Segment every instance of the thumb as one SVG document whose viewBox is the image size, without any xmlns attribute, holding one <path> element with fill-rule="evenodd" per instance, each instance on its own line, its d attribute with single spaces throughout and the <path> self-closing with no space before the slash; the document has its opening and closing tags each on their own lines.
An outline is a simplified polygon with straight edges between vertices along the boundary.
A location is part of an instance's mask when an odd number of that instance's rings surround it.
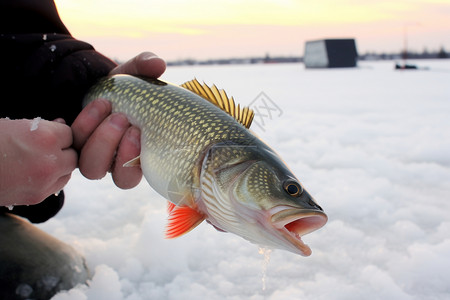
<svg viewBox="0 0 450 300">
<path fill-rule="evenodd" d="M 164 72 L 166 68 L 166 64 L 164 60 L 151 52 L 144 52 L 140 54 L 113 69 L 110 73 L 110 75 L 119 74 L 139 75 L 148 77 L 157 78 L 161 76 Z"/>
</svg>

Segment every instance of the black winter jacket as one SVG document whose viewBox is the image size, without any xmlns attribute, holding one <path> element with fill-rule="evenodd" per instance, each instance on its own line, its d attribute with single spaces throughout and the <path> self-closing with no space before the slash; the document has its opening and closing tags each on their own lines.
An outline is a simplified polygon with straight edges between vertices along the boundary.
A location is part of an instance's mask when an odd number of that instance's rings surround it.
<svg viewBox="0 0 450 300">
<path fill-rule="evenodd" d="M 116 64 L 112 61 L 96 51 L 90 44 L 78 40 L 71 36 L 59 17 L 55 4 L 52 0 L 0 0 L 0 117 L 7 117 L 14 119 L 42 117 L 47 120 L 62 118 L 70 125 L 82 109 L 81 103 L 83 96 L 91 85 L 100 77 L 107 75 Z M 38 205 L 16 207 L 10 212 L 26 217 L 33 222 L 43 222 L 57 213 L 64 203 L 64 195 L 62 191 L 58 196 L 51 196 Z M 9 211 L 5 208 L 0 208 L 0 211 Z"/>
<path fill-rule="evenodd" d="M 91 45 L 73 38 L 60 19 L 57 12 L 55 4 L 50 0 L 1 0 L 0 6 L 0 83 L 2 94 L 1 98 L 0 117 L 19 118 L 30 118 L 41 117 L 50 120 L 61 117 L 70 125 L 80 111 L 82 97 L 90 86 L 100 77 L 104 76 L 115 66 L 114 62 L 94 50 Z"/>
</svg>

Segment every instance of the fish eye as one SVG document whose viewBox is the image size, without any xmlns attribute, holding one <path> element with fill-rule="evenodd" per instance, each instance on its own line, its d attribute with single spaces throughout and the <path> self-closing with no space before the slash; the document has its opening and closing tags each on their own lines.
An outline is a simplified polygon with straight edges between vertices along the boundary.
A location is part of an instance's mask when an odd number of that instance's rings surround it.
<svg viewBox="0 0 450 300">
<path fill-rule="evenodd" d="M 289 181 L 285 183 L 284 188 L 287 193 L 291 196 L 295 197 L 299 196 L 302 192 L 302 188 L 297 182 Z"/>
</svg>

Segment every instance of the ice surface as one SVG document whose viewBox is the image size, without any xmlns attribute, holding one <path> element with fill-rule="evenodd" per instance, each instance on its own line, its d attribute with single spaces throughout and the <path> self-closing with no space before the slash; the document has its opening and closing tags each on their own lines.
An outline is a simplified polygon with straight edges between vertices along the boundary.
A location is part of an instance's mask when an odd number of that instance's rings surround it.
<svg viewBox="0 0 450 300">
<path fill-rule="evenodd" d="M 182 83 L 195 77 L 224 89 L 240 103 L 249 104 L 263 91 L 283 112 L 281 116 L 266 120 L 264 131 L 255 127 L 255 132 L 276 149 L 329 216 L 328 225 L 302 238 L 312 249 L 312 255 L 306 258 L 284 251 L 276 250 L 271 253 L 265 280 L 266 290 L 261 290 L 261 268 L 263 259 L 256 246 L 234 235 L 221 233 L 204 223 L 185 236 L 174 240 L 165 240 L 166 202 L 143 182 L 134 190 L 122 191 L 115 187 L 109 178 L 99 181 L 88 181 L 76 172 L 65 190 L 67 197 L 65 207 L 56 217 L 39 226 L 49 233 L 67 242 L 83 252 L 94 275 L 90 286 L 80 286 L 54 297 L 58 300 L 89 299 L 120 299 L 133 300 L 156 299 L 250 299 L 254 300 L 321 299 L 448 299 L 450 292 L 448 273 L 450 269 L 450 60 L 414 62 L 431 69 L 424 71 L 394 71 L 394 62 L 361 63 L 357 69 L 305 70 L 301 64 L 270 65 L 181 67 L 169 68 L 163 78 L 173 83 Z"/>
</svg>

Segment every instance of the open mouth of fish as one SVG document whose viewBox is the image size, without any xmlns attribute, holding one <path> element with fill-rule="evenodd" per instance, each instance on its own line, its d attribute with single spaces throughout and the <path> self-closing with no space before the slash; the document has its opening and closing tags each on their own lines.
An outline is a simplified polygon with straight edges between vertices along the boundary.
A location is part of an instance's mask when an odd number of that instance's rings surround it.
<svg viewBox="0 0 450 300">
<path fill-rule="evenodd" d="M 295 208 L 288 206 L 278 206 L 271 210 L 274 212 L 271 218 L 272 223 L 281 235 L 296 248 L 301 255 L 305 256 L 309 256 L 312 252 L 309 246 L 302 241 L 302 236 L 303 236 L 320 228 L 325 225 L 328 219 L 325 213 L 319 210 L 301 209 Z"/>
</svg>

